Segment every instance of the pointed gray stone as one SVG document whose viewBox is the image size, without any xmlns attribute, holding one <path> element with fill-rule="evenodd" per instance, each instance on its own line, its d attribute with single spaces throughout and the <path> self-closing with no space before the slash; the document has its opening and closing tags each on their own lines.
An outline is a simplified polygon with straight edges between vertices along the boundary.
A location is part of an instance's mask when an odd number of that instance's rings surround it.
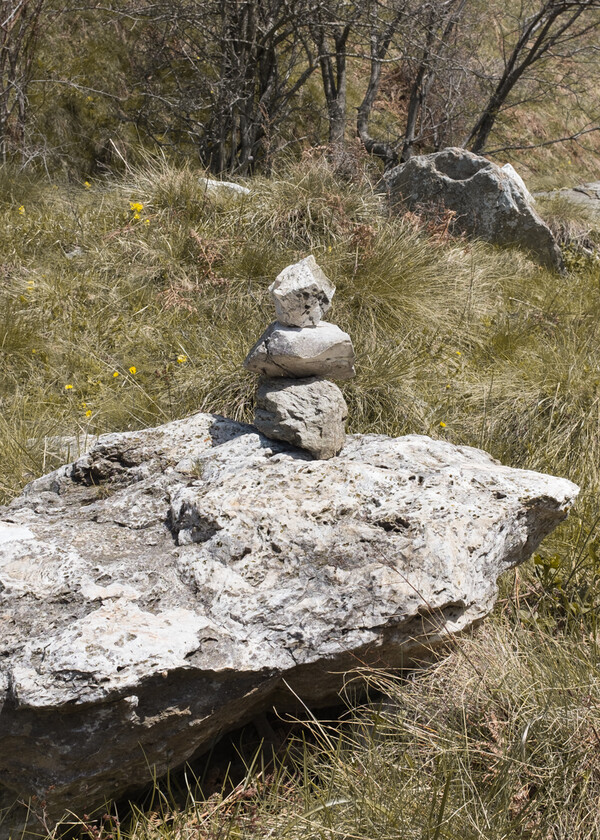
<svg viewBox="0 0 600 840">
<path fill-rule="evenodd" d="M 277 277 L 269 288 L 275 306 L 277 319 L 281 324 L 298 327 L 315 326 L 319 323 L 330 307 L 335 288 L 315 261 L 315 257 L 311 255 L 297 263 L 287 266 Z"/>
</svg>

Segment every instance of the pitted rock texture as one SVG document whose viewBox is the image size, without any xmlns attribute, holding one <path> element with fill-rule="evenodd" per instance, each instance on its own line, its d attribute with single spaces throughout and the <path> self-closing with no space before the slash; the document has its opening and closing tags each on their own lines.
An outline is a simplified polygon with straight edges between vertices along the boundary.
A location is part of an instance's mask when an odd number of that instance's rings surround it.
<svg viewBox="0 0 600 840">
<path fill-rule="evenodd" d="M 87 455 L 32 483 L 0 516 L 0 807 L 34 795 L 45 801 L 47 825 L 68 810 L 82 815 L 109 797 L 121 796 L 206 749 L 223 733 L 275 705 L 282 713 L 296 706 L 295 694 L 311 707 L 330 702 L 343 684 L 344 672 L 361 663 L 395 667 L 415 663 L 437 642 L 483 618 L 495 603 L 497 575 L 526 558 L 565 515 L 578 490 L 568 480 L 504 467 L 481 451 L 415 435 L 396 439 L 377 435 L 349 436 L 340 456 L 317 462 L 304 451 L 265 439 L 254 428 L 211 415 L 199 414 L 155 429 L 102 436 Z M 4 838 L 21 817 L 18 808 L 0 828 Z"/>
<path fill-rule="evenodd" d="M 261 382 L 257 390 L 254 424 L 262 434 L 269 438 L 287 442 L 307 450 L 317 459 L 329 459 L 340 452 L 345 442 L 345 424 L 348 414 L 348 409 L 341 391 L 334 383 L 313 377 L 306 379 L 268 379 Z"/>
<path fill-rule="evenodd" d="M 560 271 L 564 270 L 562 255 L 550 230 L 535 212 L 516 180 L 501 168 L 485 158 L 458 148 L 449 148 L 432 154 L 411 157 L 407 162 L 392 169 L 384 176 L 384 183 L 392 208 L 398 211 L 406 209 L 438 213 L 445 208 L 455 211 L 454 229 L 500 245 L 516 245 L 526 250 L 542 264 Z"/>
<path fill-rule="evenodd" d="M 244 367 L 251 371 L 269 377 L 303 378 L 317 376 L 340 380 L 346 380 L 355 376 L 354 363 L 354 352 L 350 336 L 334 324 L 322 321 L 317 326 L 301 328 L 285 326 L 276 321 L 271 324 L 251 349 L 244 362 Z"/>
<path fill-rule="evenodd" d="M 330 308 L 335 288 L 315 261 L 314 256 L 310 255 L 304 259 L 286 267 L 268 288 L 275 305 L 277 321 L 287 326 L 305 327 L 317 325 Z"/>
</svg>

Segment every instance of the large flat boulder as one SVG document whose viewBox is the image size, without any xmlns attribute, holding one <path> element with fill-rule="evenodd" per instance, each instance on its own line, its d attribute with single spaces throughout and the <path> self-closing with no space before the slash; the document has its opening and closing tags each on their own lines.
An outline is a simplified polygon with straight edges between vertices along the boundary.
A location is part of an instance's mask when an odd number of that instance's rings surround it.
<svg viewBox="0 0 600 840">
<path fill-rule="evenodd" d="M 504 467 L 482 451 L 414 435 L 395 439 L 378 435 L 351 435 L 340 455 L 327 461 L 315 461 L 304 451 L 263 438 L 254 428 L 212 415 L 201 414 L 154 429 L 101 436 L 88 454 L 29 485 L 21 497 L 0 511 L 0 804 L 34 797 L 32 814 L 43 809 L 48 826 L 67 810 L 82 814 L 110 797 L 123 795 L 208 748 L 218 736 L 274 705 L 283 712 L 295 706 L 294 692 L 310 707 L 330 702 L 342 685 L 345 672 L 360 663 L 396 667 L 410 665 L 427 655 L 432 645 L 484 618 L 495 602 L 498 575 L 526 558 L 566 514 L 579 489 L 565 479 Z M 22 814 L 18 807 L 0 828 L 4 838 Z"/>
<path fill-rule="evenodd" d="M 512 174 L 485 158 L 459 148 L 449 148 L 429 155 L 415 156 L 386 173 L 384 183 L 392 209 L 399 212 L 405 209 L 437 214 L 445 208 L 455 212 L 454 229 L 499 245 L 516 245 L 526 250 L 543 265 L 561 271 L 564 267 L 560 250 L 551 231 L 534 210 L 526 192 Z"/>
</svg>

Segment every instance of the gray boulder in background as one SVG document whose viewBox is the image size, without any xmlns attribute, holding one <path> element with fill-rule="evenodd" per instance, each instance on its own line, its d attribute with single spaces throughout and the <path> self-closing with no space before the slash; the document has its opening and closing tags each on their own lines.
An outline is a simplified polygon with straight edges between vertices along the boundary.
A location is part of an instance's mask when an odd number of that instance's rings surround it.
<svg viewBox="0 0 600 840">
<path fill-rule="evenodd" d="M 600 214 L 600 182 L 590 182 L 570 188 L 563 188 L 550 191 L 545 191 L 537 192 L 536 196 L 542 198 L 561 199 L 585 209 L 595 215 Z"/>
<path fill-rule="evenodd" d="M 261 380 L 257 390 L 254 424 L 262 434 L 273 439 L 285 441 L 307 450 L 316 458 L 328 459 L 338 454 L 345 444 L 345 424 L 348 414 L 348 408 L 341 391 L 333 382 L 313 377 L 302 379 L 288 379 L 282 378 Z"/>
<path fill-rule="evenodd" d="M 403 209 L 437 213 L 446 208 L 456 213 L 453 223 L 454 229 L 499 245 L 515 245 L 527 250 L 539 263 L 556 270 L 564 270 L 561 252 L 549 228 L 536 213 L 516 180 L 500 167 L 485 158 L 459 148 L 449 148 L 432 154 L 413 157 L 385 174 L 384 183 L 392 209 L 398 212 Z"/>
<path fill-rule="evenodd" d="M 307 452 L 262 437 L 255 428 L 212 415 L 199 414 L 154 429 L 101 436 L 88 454 L 29 485 L 21 496 L 0 512 L 0 807 L 35 796 L 30 815 L 41 814 L 49 827 L 68 810 L 81 816 L 111 797 L 123 796 L 209 747 L 226 731 L 275 706 L 281 713 L 296 708 L 296 694 L 311 707 L 332 702 L 343 685 L 344 673 L 360 665 L 406 667 L 428 655 L 432 645 L 484 618 L 495 602 L 498 575 L 525 559 L 565 516 L 579 489 L 566 479 L 505 467 L 482 451 L 416 435 L 394 439 L 380 435 L 350 435 L 341 454 L 327 461 L 314 461 Z M 0 827 L 4 839 L 26 812 L 18 805 Z"/>
</svg>

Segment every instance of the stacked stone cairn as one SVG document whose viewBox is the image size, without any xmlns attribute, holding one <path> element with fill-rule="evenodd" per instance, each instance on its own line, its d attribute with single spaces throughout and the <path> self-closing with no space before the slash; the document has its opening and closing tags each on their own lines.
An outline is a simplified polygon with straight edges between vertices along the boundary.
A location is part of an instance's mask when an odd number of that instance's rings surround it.
<svg viewBox="0 0 600 840">
<path fill-rule="evenodd" d="M 287 442 L 307 450 L 317 459 L 328 459 L 338 454 L 345 443 L 345 425 L 348 409 L 340 389 L 328 379 L 345 380 L 354 377 L 354 351 L 350 337 L 335 325 L 321 320 L 330 307 L 335 288 L 311 255 L 283 270 L 269 288 L 275 307 L 277 320 L 270 325 L 250 351 L 244 362 L 245 369 L 261 374 L 256 396 L 255 426 L 268 438 Z"/>
</svg>

